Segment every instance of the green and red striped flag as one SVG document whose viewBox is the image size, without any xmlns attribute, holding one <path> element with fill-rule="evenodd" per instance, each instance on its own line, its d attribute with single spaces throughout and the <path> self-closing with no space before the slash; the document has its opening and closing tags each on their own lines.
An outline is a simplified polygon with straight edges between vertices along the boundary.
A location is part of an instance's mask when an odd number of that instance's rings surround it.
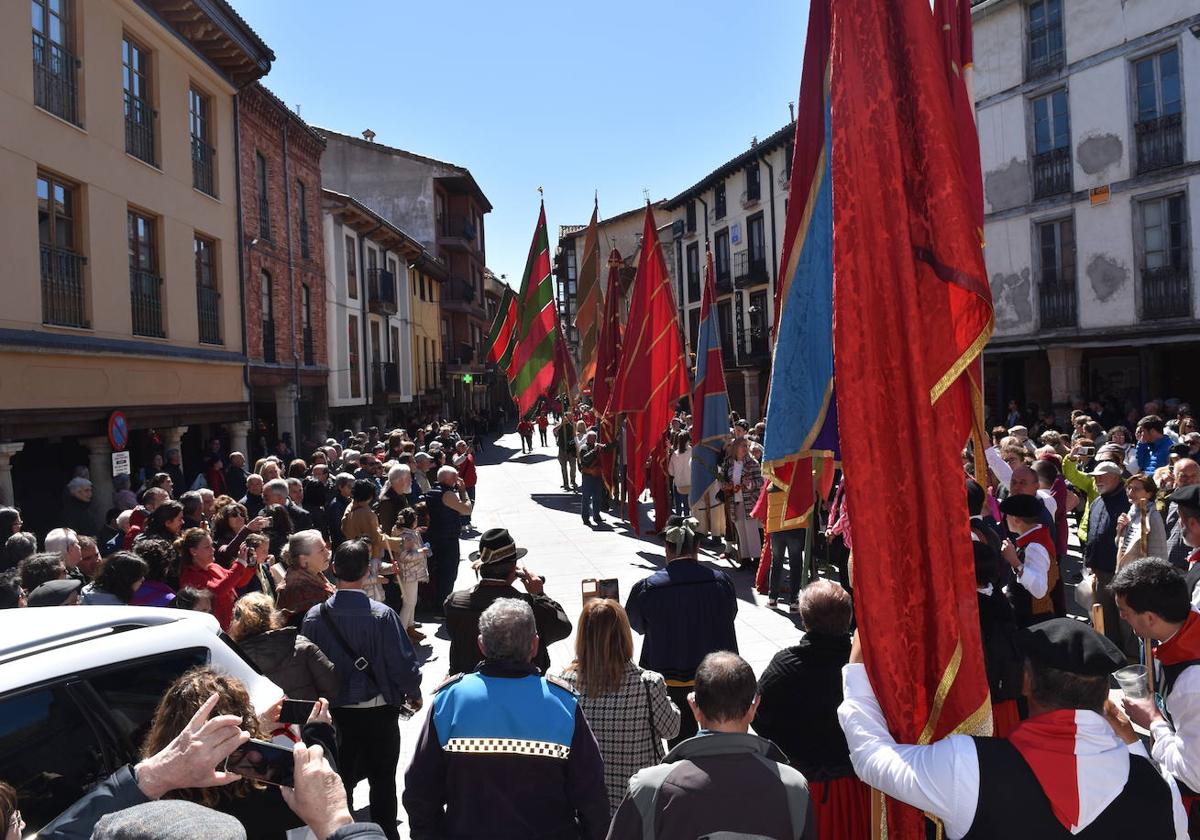
<svg viewBox="0 0 1200 840">
<path fill-rule="evenodd" d="M 517 317 L 515 292 L 506 285 L 489 336 L 489 346 L 488 357 L 507 378 L 515 342 Z"/>
<path fill-rule="evenodd" d="M 552 278 L 544 203 L 542 203 L 516 305 L 517 316 L 514 344 L 508 369 L 511 390 L 521 416 L 535 407 L 539 398 L 547 393 L 556 382 L 558 321 Z"/>
</svg>

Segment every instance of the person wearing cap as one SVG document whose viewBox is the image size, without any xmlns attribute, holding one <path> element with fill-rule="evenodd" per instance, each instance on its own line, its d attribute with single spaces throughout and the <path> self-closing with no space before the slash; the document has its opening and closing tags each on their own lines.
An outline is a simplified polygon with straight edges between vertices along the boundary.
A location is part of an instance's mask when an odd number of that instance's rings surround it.
<svg viewBox="0 0 1200 840">
<path fill-rule="evenodd" d="M 480 616 L 495 601 L 502 598 L 518 599 L 528 603 L 534 614 L 540 643 L 532 662 L 545 674 L 550 665 L 548 645 L 570 636 L 572 623 L 560 604 L 543 593 L 543 579 L 517 562 L 527 554 L 527 549 L 518 547 L 506 529 L 499 528 L 486 531 L 480 538 L 478 550 L 469 555 L 481 580 L 475 586 L 452 593 L 444 601 L 446 624 L 450 638 L 449 673 L 470 673 L 483 658 L 477 643 Z M 512 585 L 519 579 L 525 590 L 523 594 Z"/>
<path fill-rule="evenodd" d="M 1187 838 L 1186 817 L 1175 782 L 1156 768 L 1127 719 L 1108 700 L 1109 674 L 1127 664 L 1122 651 L 1087 625 L 1070 618 L 1055 618 L 1021 631 L 1017 636 L 1026 661 L 1022 679 L 1030 716 L 1005 739 L 952 735 L 929 745 L 899 745 L 892 736 L 868 676 L 857 635 L 843 676 L 844 698 L 838 712 L 856 774 L 869 786 L 941 820 L 948 840 L 1008 840 L 1015 837 L 1034 838 Z"/>
<path fill-rule="evenodd" d="M 1030 438 L 1028 428 L 1023 425 L 1014 425 L 1008 429 L 1008 434 L 1012 437 L 1016 439 L 1020 446 L 1026 449 L 1030 456 L 1036 456 L 1036 446 Z"/>
<path fill-rule="evenodd" d="M 1123 707 L 1133 723 L 1149 731 L 1153 740 L 1151 754 L 1154 760 L 1178 781 L 1192 827 L 1200 830 L 1200 798 L 1195 793 L 1200 790 L 1200 615 L 1193 609 L 1184 576 L 1168 562 L 1159 558 L 1146 558 L 1133 561 L 1119 571 L 1111 583 L 1122 617 L 1140 637 L 1159 641 L 1153 655 L 1161 669 L 1156 687 L 1163 700 L 1164 714 L 1152 697 L 1141 699 L 1123 698 Z"/>
<path fill-rule="evenodd" d="M 610 814 L 601 753 L 574 691 L 560 678 L 541 676 L 532 661 L 540 648 L 534 612 L 525 600 L 501 597 L 480 614 L 476 643 L 485 658 L 473 672 L 451 676 L 437 689 L 405 778 L 403 799 L 413 840 L 441 840 L 445 838 L 503 840 L 533 838 L 602 840 L 608 827 Z"/>
<path fill-rule="evenodd" d="M 1019 626 L 1027 626 L 1053 616 L 1056 610 L 1050 592 L 1060 581 L 1053 540 L 1047 529 L 1038 520 L 1043 507 L 1037 496 L 1023 495 L 1011 495 L 1000 504 L 1001 513 L 1005 516 L 1009 532 L 1015 535 L 1015 539 L 1005 539 L 1001 545 L 1001 555 L 1007 565 L 1002 580 L 1007 595 L 1013 608 L 1015 619 Z"/>
<path fill-rule="evenodd" d="M 35 607 L 70 606 L 79 604 L 79 595 L 82 585 L 78 580 L 66 578 L 64 579 L 47 581 L 30 590 L 26 597 L 27 607 Z"/>
<path fill-rule="evenodd" d="M 1176 514 L 1179 543 L 1184 546 L 1183 560 L 1185 565 L 1183 573 L 1193 606 L 1200 609 L 1200 485 L 1189 485 L 1175 490 L 1168 498 Z"/>
<path fill-rule="evenodd" d="M 1069 483 L 1083 493 L 1085 497 L 1084 507 L 1078 522 L 1077 535 L 1081 544 L 1086 544 L 1088 537 L 1088 522 L 1092 503 L 1099 495 L 1092 474 L 1082 466 L 1092 458 L 1085 452 L 1089 442 L 1085 440 L 1076 443 L 1063 461 L 1062 466 L 1064 476 Z M 1099 448 L 1095 453 L 1095 463 L 1109 462 L 1117 465 L 1120 471 L 1124 463 L 1124 450 L 1118 445 L 1110 444 Z"/>
<path fill-rule="evenodd" d="M 1083 550 L 1084 565 L 1095 575 L 1094 601 L 1102 606 L 1105 635 L 1119 647 L 1124 647 L 1127 633 L 1120 621 L 1117 605 L 1108 586 L 1116 570 L 1118 527 L 1119 519 L 1128 510 L 1128 501 L 1124 492 L 1121 468 L 1111 461 L 1102 461 L 1089 473 L 1095 485 L 1097 495 L 1088 510 L 1088 538 Z"/>
</svg>

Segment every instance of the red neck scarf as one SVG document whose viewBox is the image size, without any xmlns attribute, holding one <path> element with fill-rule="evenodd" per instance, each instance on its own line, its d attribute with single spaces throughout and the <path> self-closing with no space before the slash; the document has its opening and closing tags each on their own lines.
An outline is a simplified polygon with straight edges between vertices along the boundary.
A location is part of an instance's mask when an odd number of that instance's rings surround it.
<svg viewBox="0 0 1200 840">
<path fill-rule="evenodd" d="M 1195 611 L 1191 611 L 1180 630 L 1173 637 L 1157 646 L 1153 655 L 1164 665 L 1170 665 L 1200 658 L 1200 614 Z"/>
</svg>

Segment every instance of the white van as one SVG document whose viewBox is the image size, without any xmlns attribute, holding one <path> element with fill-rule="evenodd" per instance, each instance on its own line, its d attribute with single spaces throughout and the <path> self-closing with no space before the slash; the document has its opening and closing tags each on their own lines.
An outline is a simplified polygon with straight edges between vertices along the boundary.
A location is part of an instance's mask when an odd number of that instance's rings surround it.
<svg viewBox="0 0 1200 840">
<path fill-rule="evenodd" d="M 282 696 L 282 691 L 258 670 L 223 632 L 210 614 L 167 608 L 139 607 L 71 606 L 0 610 L 0 778 L 16 788 L 21 812 L 31 832 L 50 822 L 92 786 L 128 762 L 135 762 L 154 712 L 166 687 L 189 668 L 208 664 L 244 682 L 256 709 L 266 709 Z"/>
</svg>

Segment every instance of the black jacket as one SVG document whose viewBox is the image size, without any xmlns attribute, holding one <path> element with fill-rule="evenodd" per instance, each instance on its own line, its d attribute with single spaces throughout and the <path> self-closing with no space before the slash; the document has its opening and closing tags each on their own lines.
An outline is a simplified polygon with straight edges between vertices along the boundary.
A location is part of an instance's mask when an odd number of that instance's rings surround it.
<svg viewBox="0 0 1200 840">
<path fill-rule="evenodd" d="M 316 645 L 292 627 L 285 627 L 240 640 L 238 645 L 260 670 L 282 689 L 288 698 L 314 701 L 320 697 L 331 701 L 341 689 L 341 677 L 336 672 L 333 664 Z"/>
<path fill-rule="evenodd" d="M 572 625 L 564 610 L 557 602 L 545 595 L 531 595 L 526 592 L 520 592 L 508 584 L 482 582 L 472 588 L 452 593 L 445 601 L 446 626 L 450 637 L 449 673 L 470 673 L 483 658 L 478 646 L 479 617 L 496 599 L 513 598 L 526 601 L 533 610 L 539 638 L 539 649 L 533 663 L 545 674 L 550 666 L 548 646 L 554 642 L 567 638 L 571 634 Z"/>
<path fill-rule="evenodd" d="M 753 724 L 754 731 L 776 744 L 787 755 L 787 761 L 810 781 L 824 781 L 854 775 L 850 761 L 847 743 L 837 717 L 837 708 L 843 698 L 841 669 L 849 660 L 850 636 L 831 636 L 809 633 L 796 645 L 777 652 L 763 672 L 759 682 L 760 703 Z"/>
<path fill-rule="evenodd" d="M 245 469 L 231 464 L 225 468 L 226 493 L 233 499 L 240 499 L 246 492 L 246 480 L 248 474 Z"/>
<path fill-rule="evenodd" d="M 1115 572 L 1117 551 L 1116 538 L 1118 517 L 1128 511 L 1129 505 L 1124 489 L 1119 485 L 1111 491 L 1095 498 L 1090 505 L 1087 531 L 1088 539 L 1084 549 L 1084 565 L 1092 570 L 1111 574 Z"/>
</svg>

